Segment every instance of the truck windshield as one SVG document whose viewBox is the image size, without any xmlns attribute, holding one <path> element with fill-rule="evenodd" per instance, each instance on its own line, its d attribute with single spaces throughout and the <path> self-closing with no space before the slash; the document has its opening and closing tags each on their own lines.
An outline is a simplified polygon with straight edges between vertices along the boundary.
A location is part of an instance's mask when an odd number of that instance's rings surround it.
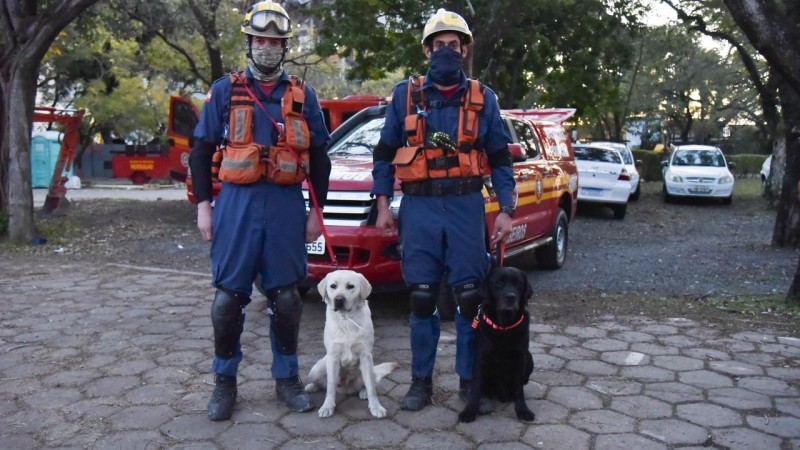
<svg viewBox="0 0 800 450">
<path fill-rule="evenodd" d="M 346 156 L 371 156 L 374 149 L 380 138 L 380 133 L 384 124 L 384 117 L 378 117 L 361 124 L 352 130 L 345 136 L 333 145 L 328 151 L 329 155 Z"/>
</svg>

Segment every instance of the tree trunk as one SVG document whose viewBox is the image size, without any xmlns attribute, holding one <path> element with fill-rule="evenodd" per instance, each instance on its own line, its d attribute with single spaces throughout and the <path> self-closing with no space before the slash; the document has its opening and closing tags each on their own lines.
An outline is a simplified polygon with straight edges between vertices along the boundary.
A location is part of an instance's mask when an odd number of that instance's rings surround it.
<svg viewBox="0 0 800 450">
<path fill-rule="evenodd" d="M 800 96 L 794 88 L 787 83 L 781 82 L 780 97 L 783 115 L 783 122 L 780 130 L 785 138 L 786 152 L 786 164 L 779 197 L 776 221 L 772 244 L 781 247 L 800 247 L 800 198 L 798 198 L 798 183 L 800 172 Z"/>
<path fill-rule="evenodd" d="M 35 236 L 33 217 L 33 199 L 31 185 L 31 164 L 30 145 L 35 87 L 38 67 L 34 64 L 22 62 L 17 59 L 8 62 L 9 68 L 9 78 L 3 77 L 1 82 L 4 101 L 4 109 L 9 114 L 3 117 L 2 130 L 7 139 L 3 140 L 4 149 L 3 153 L 9 155 L 4 189 L 5 195 L 2 202 L 8 215 L 7 235 L 14 242 L 29 242 Z"/>
</svg>

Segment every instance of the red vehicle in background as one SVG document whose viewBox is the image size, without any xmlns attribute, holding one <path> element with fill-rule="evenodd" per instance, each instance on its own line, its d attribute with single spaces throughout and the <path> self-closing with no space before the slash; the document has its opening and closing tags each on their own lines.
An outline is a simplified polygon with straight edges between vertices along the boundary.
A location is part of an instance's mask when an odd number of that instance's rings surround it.
<svg viewBox="0 0 800 450">
<path fill-rule="evenodd" d="M 168 132 L 170 149 L 169 156 L 169 171 L 171 179 L 187 183 L 187 196 L 192 203 L 196 203 L 193 192 L 188 162 L 192 143 L 192 137 L 199 118 L 199 111 L 193 102 L 186 98 L 173 96 L 170 100 L 170 111 L 168 127 Z M 337 128 L 345 121 L 364 108 L 378 105 L 385 102 L 384 98 L 376 96 L 368 96 L 355 95 L 337 99 L 320 99 L 320 104 L 326 125 L 331 132 Z M 214 183 L 213 189 L 214 197 L 222 186 L 218 183 Z"/>
</svg>

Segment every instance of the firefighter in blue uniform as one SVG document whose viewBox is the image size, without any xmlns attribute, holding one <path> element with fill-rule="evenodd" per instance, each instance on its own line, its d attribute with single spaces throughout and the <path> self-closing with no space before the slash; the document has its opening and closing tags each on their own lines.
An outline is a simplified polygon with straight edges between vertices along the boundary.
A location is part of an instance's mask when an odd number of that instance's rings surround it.
<svg viewBox="0 0 800 450">
<path fill-rule="evenodd" d="M 247 11 L 241 28 L 246 37 L 247 69 L 218 80 L 212 85 L 194 135 L 195 141 L 190 156 L 190 164 L 198 206 L 198 227 L 203 237 L 211 242 L 212 283 L 217 289 L 211 310 L 215 351 L 212 367 L 215 377 L 215 388 L 207 408 L 207 416 L 213 421 L 230 419 L 237 394 L 237 371 L 243 356 L 240 339 L 254 280 L 259 274 L 267 299 L 273 360 L 270 372 L 276 381 L 276 395 L 294 411 L 305 412 L 313 408 L 298 375 L 297 345 L 302 303 L 296 284 L 307 276 L 306 244 L 319 237 L 321 229 L 314 211 L 307 214 L 300 183 L 307 173 L 322 206 L 327 195 L 330 164 L 325 148 L 329 137 L 315 91 L 296 78 L 287 75 L 283 68 L 291 26 L 287 12 L 272 0 L 253 4 Z M 212 167 L 219 168 L 219 178 L 223 183 L 212 212 Z M 275 172 L 276 162 L 282 169 L 285 163 L 294 163 L 293 172 Z M 287 160 L 278 160 L 281 148 Z M 225 148 L 226 153 L 215 153 L 219 148 Z M 223 154 L 221 163 L 214 157 Z"/>
<path fill-rule="evenodd" d="M 462 69 L 463 59 L 472 43 L 472 35 L 464 19 L 452 12 L 440 8 L 426 23 L 422 37 L 423 50 L 429 60 L 429 70 L 423 80 L 414 77 L 395 86 L 379 142 L 374 152 L 373 193 L 377 197 L 378 211 L 377 226 L 387 233 L 393 232 L 394 220 L 389 208 L 394 191 L 394 178 L 399 178 L 404 193 L 399 210 L 399 231 L 402 248 L 402 268 L 405 281 L 410 288 L 410 334 L 412 357 L 412 383 L 401 404 L 401 409 L 418 410 L 431 401 L 433 372 L 440 329 L 440 318 L 437 310 L 438 288 L 443 272 L 448 274 L 447 282 L 454 290 L 459 312 L 455 316 L 457 335 L 456 371 L 460 378 L 459 395 L 465 401 L 470 388 L 474 358 L 472 351 L 473 330 L 471 324 L 480 303 L 479 286 L 490 265 L 486 244 L 486 228 L 481 167 L 488 164 L 501 209 L 488 239 L 492 245 L 507 239 L 515 207 L 513 193 L 515 185 L 508 146 L 511 140 L 501 118 L 496 96 L 491 90 L 466 77 Z M 491 403 L 485 398 L 480 404 L 482 413 L 491 411 Z"/>
</svg>

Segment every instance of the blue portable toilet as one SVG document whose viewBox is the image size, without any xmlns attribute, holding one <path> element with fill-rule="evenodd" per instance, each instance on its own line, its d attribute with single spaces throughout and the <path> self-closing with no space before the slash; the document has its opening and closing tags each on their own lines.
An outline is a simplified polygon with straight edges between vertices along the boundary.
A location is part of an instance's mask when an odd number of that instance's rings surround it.
<svg viewBox="0 0 800 450">
<path fill-rule="evenodd" d="M 32 137 L 31 146 L 31 179 L 33 188 L 48 188 L 52 179 L 53 173 L 56 166 L 61 146 L 61 141 L 63 137 L 63 132 L 49 130 L 45 131 L 35 132 Z M 68 177 L 74 175 L 74 167 L 63 174 Z"/>
</svg>

